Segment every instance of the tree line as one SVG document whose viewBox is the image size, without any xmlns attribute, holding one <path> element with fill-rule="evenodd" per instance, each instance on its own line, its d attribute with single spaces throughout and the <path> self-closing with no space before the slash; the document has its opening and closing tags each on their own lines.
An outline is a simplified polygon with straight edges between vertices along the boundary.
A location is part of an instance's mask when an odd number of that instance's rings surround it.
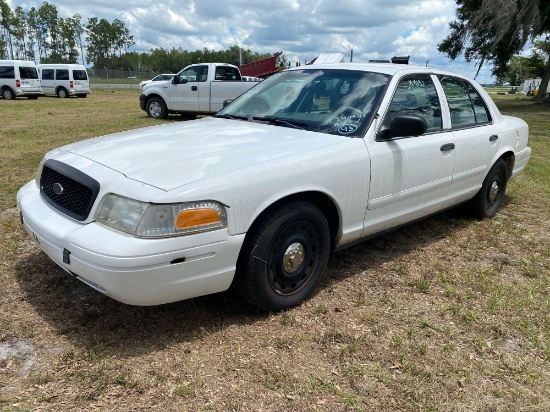
<svg viewBox="0 0 550 412">
<path fill-rule="evenodd" d="M 123 21 L 116 19 L 112 21 L 90 17 L 85 25 L 80 15 L 76 14 L 72 17 L 66 18 L 60 17 L 56 6 L 44 1 L 39 8 L 31 7 L 27 12 L 20 6 L 12 10 L 5 0 L 0 0 L 0 59 L 13 59 L 30 60 L 39 63 L 83 63 L 93 66 L 91 68 L 127 71 L 142 71 L 156 73 L 175 73 L 187 65 L 200 62 L 225 62 L 237 65 L 256 61 L 270 56 L 270 54 L 258 54 L 232 45 L 228 50 L 217 51 L 205 49 L 194 51 L 188 51 L 181 48 L 164 49 L 160 48 L 141 53 L 127 51 L 136 42 Z"/>
<path fill-rule="evenodd" d="M 462 54 L 467 61 L 474 61 L 478 66 L 478 72 L 484 63 L 493 63 L 492 73 L 499 79 L 518 83 L 527 77 L 542 77 L 540 89 L 546 91 L 550 80 L 550 0 L 493 0 L 489 1 L 473 0 L 456 0 L 457 7 L 456 18 L 450 25 L 450 33 L 438 46 L 438 50 L 454 60 Z M 532 56 L 527 58 L 518 55 L 529 41 L 534 45 Z M 536 97 L 543 98 L 546 93 L 541 93 Z"/>
</svg>

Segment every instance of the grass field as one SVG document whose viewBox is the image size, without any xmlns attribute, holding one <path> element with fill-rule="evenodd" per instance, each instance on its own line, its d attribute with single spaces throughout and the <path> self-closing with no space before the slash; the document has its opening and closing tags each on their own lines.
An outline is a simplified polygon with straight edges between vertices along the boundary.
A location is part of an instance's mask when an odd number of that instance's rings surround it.
<svg viewBox="0 0 550 412">
<path fill-rule="evenodd" d="M 0 411 L 62 410 L 165 411 L 386 411 L 407 410 L 430 411 L 550 411 L 550 106 L 519 96 L 494 96 L 503 113 L 522 117 L 530 124 L 532 157 L 525 173 L 509 184 L 504 206 L 493 220 L 477 221 L 467 217 L 459 210 L 452 210 L 332 255 L 320 289 L 312 298 L 295 309 L 275 314 L 260 313 L 228 292 L 157 307 L 134 307 L 117 303 L 67 275 L 38 250 L 21 226 L 14 202 L 18 188 L 34 177 L 36 166 L 46 151 L 67 143 L 102 134 L 159 123 L 139 109 L 137 91 L 95 91 L 86 99 L 0 100 L 0 353 Z M 182 121 L 176 116 L 166 121 Z"/>
</svg>

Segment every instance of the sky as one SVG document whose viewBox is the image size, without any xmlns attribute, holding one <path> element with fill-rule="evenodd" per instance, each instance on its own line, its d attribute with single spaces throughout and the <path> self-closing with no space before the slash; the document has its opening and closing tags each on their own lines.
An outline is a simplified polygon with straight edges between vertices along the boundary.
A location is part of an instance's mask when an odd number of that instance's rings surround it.
<svg viewBox="0 0 550 412">
<path fill-rule="evenodd" d="M 353 62 L 367 62 L 371 59 L 390 59 L 394 56 L 411 56 L 410 63 L 452 71 L 473 78 L 477 69 L 473 63 L 468 64 L 462 59 L 452 61 L 437 51 L 437 46 L 449 32 L 449 23 L 455 19 L 456 4 L 454 0 L 348 0 L 344 1 L 326 0 L 279 0 L 273 1 L 221 0 L 88 0 L 84 1 L 66 0 L 49 0 L 57 7 L 60 17 L 67 18 L 79 13 L 85 25 L 90 17 L 104 18 L 111 22 L 115 19 L 123 21 L 134 37 L 135 45 L 129 50 L 139 52 L 146 52 L 153 48 L 171 49 L 180 47 L 191 51 L 204 48 L 218 50 L 237 45 L 252 52 L 272 54 L 281 51 L 291 62 L 310 60 L 322 53 L 342 53 L 348 62 L 353 49 Z M 38 9 L 44 1 L 20 0 L 6 0 L 12 9 L 20 5 L 26 12 L 33 6 Z M 494 81 L 490 73 L 491 67 L 485 64 L 477 78 L 480 83 L 490 83 Z"/>
</svg>

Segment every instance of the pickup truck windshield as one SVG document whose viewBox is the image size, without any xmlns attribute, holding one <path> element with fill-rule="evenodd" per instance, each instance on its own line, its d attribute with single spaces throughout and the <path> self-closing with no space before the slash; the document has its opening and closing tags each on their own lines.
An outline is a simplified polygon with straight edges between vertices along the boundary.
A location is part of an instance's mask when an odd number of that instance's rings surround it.
<svg viewBox="0 0 550 412">
<path fill-rule="evenodd" d="M 245 93 L 217 114 L 218 117 L 261 122 L 287 127 L 298 127 L 304 130 L 354 137 L 361 136 L 373 117 L 390 77 L 384 74 L 369 72 L 334 69 L 304 69 L 283 72 L 267 79 Z"/>
</svg>

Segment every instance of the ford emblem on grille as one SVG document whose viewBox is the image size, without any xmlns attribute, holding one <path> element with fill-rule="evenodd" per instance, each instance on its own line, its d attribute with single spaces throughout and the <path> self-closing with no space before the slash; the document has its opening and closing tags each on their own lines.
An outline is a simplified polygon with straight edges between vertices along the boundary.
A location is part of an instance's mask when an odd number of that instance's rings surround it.
<svg viewBox="0 0 550 412">
<path fill-rule="evenodd" d="M 60 195 L 62 194 L 64 190 L 63 186 L 59 183 L 54 183 L 52 186 L 52 188 L 55 194 L 59 196 Z"/>
</svg>

